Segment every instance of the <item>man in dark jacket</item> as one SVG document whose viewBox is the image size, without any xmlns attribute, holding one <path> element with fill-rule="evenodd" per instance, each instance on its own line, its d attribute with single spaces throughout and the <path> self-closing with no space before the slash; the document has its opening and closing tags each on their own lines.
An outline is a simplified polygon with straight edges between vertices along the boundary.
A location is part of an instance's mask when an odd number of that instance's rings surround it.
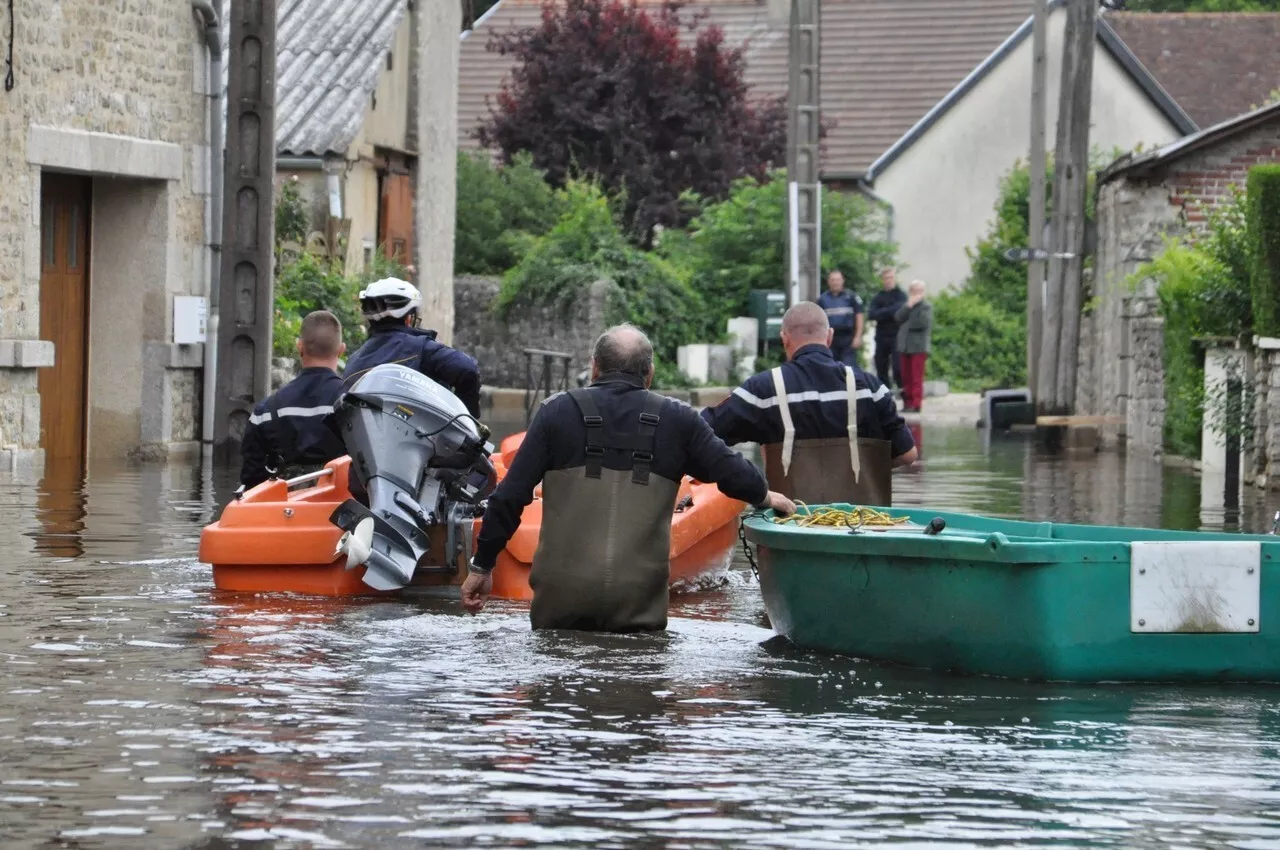
<svg viewBox="0 0 1280 850">
<path fill-rule="evenodd" d="M 479 416 L 481 380 L 477 364 L 471 357 L 436 341 L 435 331 L 419 330 L 420 292 L 408 282 L 391 277 L 372 283 L 360 293 L 362 311 L 369 324 L 369 337 L 347 362 L 343 378 L 344 385 L 348 388 L 366 372 L 376 366 L 390 363 L 401 364 L 415 369 L 453 392 L 473 416 Z"/>
<path fill-rule="evenodd" d="M 607 330 L 594 345 L 591 385 L 552 396 L 540 407 L 504 479 L 488 501 L 470 570 L 460 593 L 465 610 L 480 611 L 492 587 L 491 572 L 541 481 L 543 488 L 542 526 L 529 580 L 534 592 L 530 615 L 534 629 L 568 629 L 621 632 L 665 629 L 667 618 L 671 521 L 680 482 L 685 474 L 716 484 L 724 494 L 753 505 L 789 514 L 795 506 L 783 496 L 769 491 L 763 475 L 750 461 L 724 444 L 691 407 L 648 391 L 654 372 L 652 344 L 637 328 L 625 325 Z"/>
<path fill-rule="evenodd" d="M 325 421 L 344 388 L 336 370 L 344 349 L 340 322 L 328 311 L 315 311 L 304 318 L 297 344 L 302 369 L 294 379 L 254 408 L 242 440 L 241 489 L 250 489 L 275 475 L 286 477 L 313 471 L 345 453 L 345 446 Z"/>
<path fill-rule="evenodd" d="M 876 294 L 872 300 L 867 314 L 869 319 L 876 322 L 874 362 L 876 373 L 882 383 L 888 387 L 891 383 L 900 390 L 903 385 L 901 360 L 897 347 L 898 323 L 896 317 L 897 311 L 907 302 L 907 295 L 896 283 L 896 270 L 890 266 L 881 270 L 882 291 Z"/>
<path fill-rule="evenodd" d="M 892 504 L 891 468 L 912 463 L 918 457 L 912 435 L 898 412 L 891 394 L 874 376 L 835 360 L 829 347 L 832 335 L 823 311 L 807 301 L 792 306 L 783 317 L 781 336 L 789 361 L 781 367 L 752 376 L 719 405 L 701 412 L 716 434 L 727 443 L 755 442 L 761 444 L 770 488 L 810 504 L 839 502 L 886 506 Z"/>
<path fill-rule="evenodd" d="M 863 302 L 856 293 L 846 289 L 843 274 L 838 270 L 833 270 L 828 277 L 828 290 L 819 296 L 818 304 L 826 313 L 833 335 L 830 348 L 836 360 L 851 366 L 857 365 L 859 353 L 861 349 L 864 323 Z"/>
</svg>

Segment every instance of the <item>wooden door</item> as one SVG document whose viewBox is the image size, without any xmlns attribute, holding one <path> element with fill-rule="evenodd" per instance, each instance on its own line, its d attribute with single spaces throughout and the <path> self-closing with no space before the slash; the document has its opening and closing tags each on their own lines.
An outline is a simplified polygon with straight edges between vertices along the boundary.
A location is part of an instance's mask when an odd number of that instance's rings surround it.
<svg viewBox="0 0 1280 850">
<path fill-rule="evenodd" d="M 405 173 L 388 172 L 382 175 L 379 208 L 379 243 L 384 255 L 404 265 L 410 265 L 413 261 L 413 177 Z"/>
<path fill-rule="evenodd" d="M 40 338 L 55 343 L 55 366 L 39 370 L 39 391 L 41 399 L 41 445 L 45 450 L 47 459 L 59 461 L 60 468 L 69 465 L 84 467 L 86 432 L 90 209 L 90 181 L 86 178 L 45 173 L 42 180 L 40 311 Z"/>
</svg>

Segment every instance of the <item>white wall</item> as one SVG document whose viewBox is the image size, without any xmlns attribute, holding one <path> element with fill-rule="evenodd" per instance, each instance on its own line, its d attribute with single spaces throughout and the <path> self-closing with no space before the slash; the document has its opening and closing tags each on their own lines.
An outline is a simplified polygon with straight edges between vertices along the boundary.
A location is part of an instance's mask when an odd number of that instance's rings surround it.
<svg viewBox="0 0 1280 850">
<path fill-rule="evenodd" d="M 1031 41 L 1029 36 L 878 177 L 874 189 L 895 207 L 895 231 L 902 261 L 908 265 L 904 279 L 920 278 L 933 293 L 964 282 L 970 272 L 966 251 L 989 230 L 999 192 L 999 181 L 1019 159 L 1026 161 L 1029 152 Z M 1174 140 L 1181 135 L 1099 42 L 1095 51 L 1090 146 L 1109 152 L 1116 147 L 1128 150 L 1140 144 L 1148 148 Z M 1050 17 L 1047 42 L 1048 111 L 1046 145 L 1051 152 L 1054 147 L 1065 13 L 1059 10 Z"/>
</svg>

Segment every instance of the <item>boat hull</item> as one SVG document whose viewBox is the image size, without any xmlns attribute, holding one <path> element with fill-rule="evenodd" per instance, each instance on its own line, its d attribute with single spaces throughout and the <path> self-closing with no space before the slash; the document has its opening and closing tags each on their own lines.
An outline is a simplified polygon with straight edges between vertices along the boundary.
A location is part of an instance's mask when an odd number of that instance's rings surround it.
<svg viewBox="0 0 1280 850">
<path fill-rule="evenodd" d="M 350 496 L 350 459 L 345 457 L 331 462 L 310 486 L 291 488 L 286 480 L 268 481 L 227 506 L 219 519 L 202 530 L 199 559 L 211 565 L 216 589 L 244 593 L 284 592 L 325 596 L 379 596 L 397 593 L 376 590 L 363 583 L 364 566 L 347 571 L 344 557 L 334 555 L 342 531 L 328 521 L 332 512 Z M 672 515 L 671 583 L 685 582 L 728 566 L 737 540 L 737 522 L 745 506 L 721 493 L 714 485 L 684 479 L 677 499 L 686 504 Z M 521 524 L 498 559 L 494 574 L 493 596 L 516 600 L 530 600 L 529 572 L 540 533 L 543 504 L 539 494 L 522 514 Z M 467 572 L 465 563 L 432 565 L 431 570 L 419 569 L 409 587 L 435 587 L 461 584 Z M 501 477 L 513 458 L 522 434 L 506 440 L 494 463 Z M 445 530 L 439 527 L 432 532 L 431 551 L 439 552 L 445 549 Z M 477 519 L 472 527 L 473 541 L 481 526 Z"/>
<path fill-rule="evenodd" d="M 1275 538 L 1010 522 L 922 510 L 892 511 L 921 526 L 940 515 L 951 530 L 933 538 L 913 531 L 803 531 L 752 518 L 746 522 L 748 541 L 756 544 L 765 606 L 775 630 L 799 646 L 940 671 L 1059 681 L 1280 681 L 1280 544 Z M 1251 610 L 1230 625 L 1219 624 L 1187 621 L 1166 632 L 1142 631 L 1147 622 L 1136 611 L 1162 590 L 1146 591 L 1131 555 L 1136 544 L 1212 544 L 1209 552 L 1256 545 L 1255 599 L 1241 598 L 1230 603 Z M 1206 563 L 1207 576 L 1220 576 L 1219 565 Z"/>
</svg>

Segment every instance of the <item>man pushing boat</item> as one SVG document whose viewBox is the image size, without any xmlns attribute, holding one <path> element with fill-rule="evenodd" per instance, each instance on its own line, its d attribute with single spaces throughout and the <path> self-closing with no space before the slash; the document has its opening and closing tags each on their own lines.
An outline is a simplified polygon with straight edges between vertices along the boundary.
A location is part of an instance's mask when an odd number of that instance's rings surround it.
<svg viewBox="0 0 1280 850">
<path fill-rule="evenodd" d="M 753 441 L 761 445 L 770 488 L 809 504 L 838 503 L 890 506 L 892 493 L 891 468 L 912 464 L 919 456 L 913 440 L 888 388 L 872 375 L 835 359 L 830 348 L 833 336 L 827 315 L 819 305 L 804 301 L 791 307 L 784 316 L 780 336 L 789 361 L 778 368 L 751 376 L 717 407 L 704 409 L 701 416 L 727 445 Z"/>
<path fill-rule="evenodd" d="M 624 325 L 607 330 L 594 344 L 591 385 L 552 396 L 542 404 L 505 476 L 488 501 L 469 574 L 461 590 L 463 608 L 474 613 L 482 609 L 492 587 L 492 571 L 541 480 L 543 488 L 543 520 L 529 580 L 534 595 L 530 615 L 534 629 L 569 629 L 622 632 L 666 628 L 672 514 L 683 475 L 716 484 L 729 497 L 785 514 L 795 510 L 789 498 L 769 490 L 763 475 L 749 460 L 726 446 L 691 407 L 648 391 L 654 374 L 653 349 L 647 337 L 635 327 Z"/>
</svg>

